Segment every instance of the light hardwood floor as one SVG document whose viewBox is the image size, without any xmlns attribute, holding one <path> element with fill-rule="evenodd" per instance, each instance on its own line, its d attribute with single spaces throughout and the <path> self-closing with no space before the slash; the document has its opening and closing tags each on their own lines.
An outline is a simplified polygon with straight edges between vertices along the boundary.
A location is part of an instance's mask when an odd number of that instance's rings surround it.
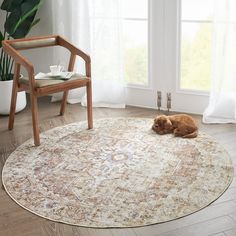
<svg viewBox="0 0 236 236">
<path fill-rule="evenodd" d="M 56 223 L 39 217 L 23 209 L 10 199 L 4 190 L 0 188 L 0 236 L 101 236 L 107 236 L 109 235 L 116 236 L 120 235 L 125 236 L 201 236 L 209 235 L 220 236 L 236 236 L 236 178 L 235 178 L 227 191 L 216 201 L 205 209 L 186 217 L 166 223 L 137 228 L 119 229 L 97 229 L 78 227 Z M 16 115 L 15 126 L 14 131 L 8 131 L 7 128 L 8 117 L 0 116 L 0 170 L 1 170 L 8 156 L 15 148 L 28 139 L 32 137 L 31 114 L 28 108 Z M 58 116 L 60 108 L 60 103 L 51 104 L 48 98 L 40 99 L 39 107 L 40 119 L 40 132 L 69 123 L 86 119 L 86 109 L 78 105 L 68 105 L 64 117 Z M 236 165 L 236 125 L 231 124 L 223 125 L 204 125 L 200 123 L 200 129 L 216 138 L 219 142 L 225 146 L 232 158 L 234 165 Z M 94 108 L 94 118 L 111 117 L 144 117 L 153 118 L 158 112 L 154 110 L 129 107 L 126 109 L 112 109 Z M 195 116 L 200 122 L 201 116 Z"/>
</svg>

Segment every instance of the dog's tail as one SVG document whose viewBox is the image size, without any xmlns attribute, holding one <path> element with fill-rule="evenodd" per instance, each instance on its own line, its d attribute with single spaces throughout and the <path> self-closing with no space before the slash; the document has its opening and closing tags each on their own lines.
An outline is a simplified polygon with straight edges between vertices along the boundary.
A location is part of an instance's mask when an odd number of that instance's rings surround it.
<svg viewBox="0 0 236 236">
<path fill-rule="evenodd" d="M 194 132 L 183 136 L 183 138 L 193 138 L 197 137 L 198 134 L 198 130 L 195 130 Z"/>
</svg>

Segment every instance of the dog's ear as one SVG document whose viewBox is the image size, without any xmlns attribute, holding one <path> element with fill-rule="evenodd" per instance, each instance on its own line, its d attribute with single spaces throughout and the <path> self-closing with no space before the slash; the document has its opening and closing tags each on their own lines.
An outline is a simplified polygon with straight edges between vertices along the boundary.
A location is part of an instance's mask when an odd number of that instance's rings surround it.
<svg viewBox="0 0 236 236">
<path fill-rule="evenodd" d="M 170 129 L 172 125 L 172 123 L 168 117 L 166 117 L 165 124 L 164 125 L 165 129 Z"/>
<path fill-rule="evenodd" d="M 164 125 L 166 118 L 162 115 L 158 117 L 157 122 L 158 126 L 164 128 Z"/>
<path fill-rule="evenodd" d="M 156 116 L 155 120 L 154 118 L 154 123 L 157 124 L 160 117 L 161 116 Z"/>
</svg>

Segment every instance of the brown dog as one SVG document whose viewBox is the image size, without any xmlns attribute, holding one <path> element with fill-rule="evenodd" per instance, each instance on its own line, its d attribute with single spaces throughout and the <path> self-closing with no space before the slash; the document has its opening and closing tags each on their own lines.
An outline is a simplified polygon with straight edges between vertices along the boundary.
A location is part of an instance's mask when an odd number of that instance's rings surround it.
<svg viewBox="0 0 236 236">
<path fill-rule="evenodd" d="M 154 119 L 154 123 L 152 127 L 153 130 L 157 133 L 161 135 L 170 133 L 174 133 L 175 136 L 179 136 L 185 138 L 193 138 L 197 137 L 198 133 L 198 128 L 195 121 L 191 116 L 183 114 L 179 114 L 177 115 L 173 115 L 169 116 L 163 115 L 158 116 Z"/>
</svg>

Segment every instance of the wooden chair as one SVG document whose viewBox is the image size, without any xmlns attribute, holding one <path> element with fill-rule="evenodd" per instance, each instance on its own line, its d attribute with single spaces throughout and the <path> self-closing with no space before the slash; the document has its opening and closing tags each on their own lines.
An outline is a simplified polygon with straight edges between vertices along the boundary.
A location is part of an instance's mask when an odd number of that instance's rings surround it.
<svg viewBox="0 0 236 236">
<path fill-rule="evenodd" d="M 12 40 L 6 40 L 2 43 L 4 52 L 10 55 L 14 60 L 14 75 L 12 93 L 10 112 L 8 129 L 12 131 L 14 124 L 15 110 L 16 106 L 17 92 L 22 91 L 28 91 L 30 94 L 32 117 L 34 140 L 36 146 L 40 145 L 39 129 L 38 122 L 38 111 L 37 98 L 41 96 L 63 91 L 63 97 L 60 111 L 60 115 L 64 114 L 69 90 L 86 86 L 87 96 L 87 109 L 88 127 L 89 129 L 93 128 L 92 107 L 91 71 L 91 61 L 89 56 L 60 36 L 56 35 L 50 35 L 52 36 L 36 37 Z M 70 51 L 70 58 L 68 67 L 68 71 L 73 71 L 76 57 L 77 56 L 81 57 L 85 61 L 86 75 L 82 76 L 77 74 L 71 79 L 66 81 L 64 80 L 36 80 L 35 77 L 34 67 L 31 62 L 20 54 L 19 51 L 28 49 L 44 47 L 55 46 L 58 45 L 64 47 Z M 22 65 L 28 71 L 28 78 L 20 78 L 20 71 Z"/>
</svg>

